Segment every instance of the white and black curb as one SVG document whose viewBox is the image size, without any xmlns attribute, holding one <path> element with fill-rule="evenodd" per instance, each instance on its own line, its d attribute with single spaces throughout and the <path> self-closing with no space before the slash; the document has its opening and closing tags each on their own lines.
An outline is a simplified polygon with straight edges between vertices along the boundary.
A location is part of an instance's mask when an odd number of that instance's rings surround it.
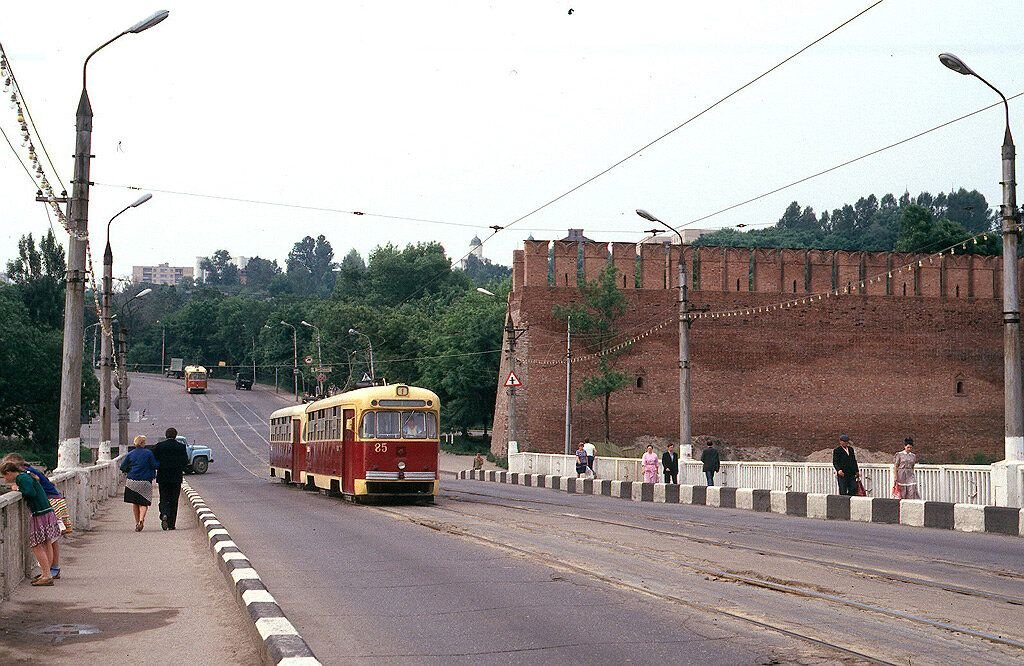
<svg viewBox="0 0 1024 666">
<path fill-rule="evenodd" d="M 637 481 L 594 479 L 527 474 L 488 470 L 466 470 L 459 473 L 459 479 L 478 480 L 554 489 L 573 494 L 601 495 L 641 502 L 700 505 L 742 509 L 818 519 L 894 524 L 972 532 L 996 533 L 1014 536 L 1024 536 L 1024 509 L 929 501 L 845 496 L 799 492 L 733 488 L 729 487 L 642 483 Z"/>
<path fill-rule="evenodd" d="M 261 642 L 261 655 L 265 663 L 281 666 L 317 666 L 321 664 L 308 645 L 288 619 L 247 558 L 236 545 L 228 532 L 209 508 L 201 496 L 186 483 L 183 490 L 194 510 L 199 524 L 205 529 L 211 551 L 214 555 L 220 569 L 231 583 L 236 599 L 253 623 L 253 627 Z"/>
</svg>

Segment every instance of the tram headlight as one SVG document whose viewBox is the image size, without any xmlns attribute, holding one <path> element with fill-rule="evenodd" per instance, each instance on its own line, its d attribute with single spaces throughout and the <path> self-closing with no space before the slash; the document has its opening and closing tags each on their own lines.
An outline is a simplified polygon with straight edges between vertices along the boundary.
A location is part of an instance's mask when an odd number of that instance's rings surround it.
<svg viewBox="0 0 1024 666">
<path fill-rule="evenodd" d="M 397 465 L 399 470 L 404 470 L 406 466 L 406 464 L 404 461 L 400 461 Z"/>
</svg>

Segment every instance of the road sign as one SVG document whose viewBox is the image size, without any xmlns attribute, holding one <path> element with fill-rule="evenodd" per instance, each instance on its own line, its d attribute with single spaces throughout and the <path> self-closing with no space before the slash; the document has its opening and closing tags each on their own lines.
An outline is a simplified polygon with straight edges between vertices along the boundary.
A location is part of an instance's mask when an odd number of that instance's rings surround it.
<svg viewBox="0 0 1024 666">
<path fill-rule="evenodd" d="M 311 356 L 305 356 L 304 359 L 304 363 L 310 366 L 313 362 L 313 357 Z"/>
<path fill-rule="evenodd" d="M 321 373 L 318 373 L 316 377 L 318 382 L 322 383 L 326 381 L 327 378 L 325 374 Z"/>
<path fill-rule="evenodd" d="M 373 380 L 372 379 L 369 375 L 368 373 L 364 373 L 363 377 L 362 377 L 361 381 L 365 382 L 369 382 Z"/>
<path fill-rule="evenodd" d="M 504 384 L 505 387 L 518 387 L 523 385 L 519 378 L 517 376 L 514 371 L 510 371 L 509 375 L 507 379 Z"/>
<path fill-rule="evenodd" d="M 333 369 L 332 366 L 327 366 L 323 367 L 318 367 L 312 368 L 313 372 L 327 374 L 331 373 Z"/>
</svg>

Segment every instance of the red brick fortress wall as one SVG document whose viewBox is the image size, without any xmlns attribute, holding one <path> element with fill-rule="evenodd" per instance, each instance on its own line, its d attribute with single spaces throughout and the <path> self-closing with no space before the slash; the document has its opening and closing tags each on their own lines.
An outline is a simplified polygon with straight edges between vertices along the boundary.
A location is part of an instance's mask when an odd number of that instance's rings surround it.
<svg viewBox="0 0 1024 666">
<path fill-rule="evenodd" d="M 913 435 L 927 460 L 961 461 L 977 451 L 998 457 L 1002 451 L 1002 337 L 1000 315 L 998 259 L 963 255 L 935 258 L 893 254 L 699 248 L 699 288 L 690 290 L 692 305 L 720 312 L 773 304 L 792 298 L 794 280 L 798 297 L 838 288 L 840 294 L 794 307 L 751 314 L 696 320 L 691 330 L 693 434 L 718 436 L 738 446 L 779 446 L 802 454 L 831 446 L 842 431 L 867 448 L 897 451 L 904 436 Z M 629 378 L 629 385 L 611 396 L 611 441 L 629 446 L 645 435 L 676 441 L 678 430 L 677 299 L 674 261 L 669 262 L 664 246 L 641 245 L 639 263 L 626 244 L 583 244 L 588 277 L 610 256 L 621 272 L 634 265 L 643 288 L 634 290 L 635 272 L 626 279 L 627 314 L 616 324 L 622 340 L 640 338 L 614 362 Z M 511 296 L 517 326 L 529 329 L 519 340 L 517 372 L 526 385 L 517 391 L 518 437 L 522 450 L 562 451 L 565 410 L 565 323 L 554 318 L 552 306 L 580 300 L 574 281 L 576 246 L 555 249 L 555 265 L 571 278 L 547 285 L 547 242 L 533 241 L 513 259 L 526 265 L 513 271 L 518 279 Z M 573 401 L 574 438 L 603 439 L 602 402 L 579 402 L 575 394 L 581 382 L 597 365 L 593 358 L 574 362 Z M 499 388 L 492 449 L 503 454 L 507 419 L 507 394 Z M 686 249 L 688 275 L 694 274 L 694 253 Z M 500 382 L 509 372 L 503 360 Z"/>
</svg>

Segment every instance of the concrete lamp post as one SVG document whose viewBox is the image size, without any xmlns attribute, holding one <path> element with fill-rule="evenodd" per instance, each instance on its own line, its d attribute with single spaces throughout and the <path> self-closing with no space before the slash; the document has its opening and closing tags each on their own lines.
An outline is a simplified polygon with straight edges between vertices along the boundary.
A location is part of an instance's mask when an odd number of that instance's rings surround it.
<svg viewBox="0 0 1024 666">
<path fill-rule="evenodd" d="M 517 387 L 510 385 L 507 389 L 508 401 L 507 414 L 506 455 L 510 452 L 518 452 L 517 412 L 516 405 Z M 521 330 L 516 328 L 511 314 L 511 300 L 507 304 L 507 310 L 505 322 L 505 335 L 508 345 L 505 349 L 507 366 L 510 372 L 515 372 L 516 358 L 515 346 Z M 493 292 L 478 286 L 475 291 L 490 297 L 498 297 Z"/>
<path fill-rule="evenodd" d="M 129 409 L 131 405 L 129 394 L 130 379 L 127 374 L 127 368 L 126 363 L 128 327 L 125 314 L 131 315 L 130 304 L 136 300 L 152 293 L 152 288 L 146 288 L 127 300 L 120 309 L 120 325 L 118 329 L 118 377 L 115 385 L 118 390 L 118 396 L 116 400 L 116 406 L 118 410 L 118 440 L 119 454 L 123 454 L 129 446 L 128 437 Z M 106 460 L 110 459 L 109 442 L 106 449 Z M 101 441 L 101 456 L 103 450 Z"/>
<path fill-rule="evenodd" d="M 110 312 L 112 296 L 112 251 L 110 241 L 110 233 L 111 223 L 124 212 L 144 204 L 152 198 L 152 194 L 146 193 L 111 217 L 107 225 L 106 245 L 104 250 L 101 304 L 101 320 L 103 333 L 101 347 L 100 410 L 101 432 L 98 458 L 100 462 L 110 460 L 111 424 L 110 406 L 112 393 L 111 386 L 111 374 L 113 346 L 112 318 Z"/>
<path fill-rule="evenodd" d="M 690 383 L 689 330 L 692 322 L 688 310 L 688 292 L 686 270 L 682 235 L 679 231 L 643 209 L 636 209 L 637 215 L 646 220 L 657 223 L 676 234 L 679 240 L 678 282 L 679 296 L 679 320 L 678 325 L 679 355 L 679 411 L 680 425 L 679 429 L 680 457 L 684 459 L 692 459 Z M 658 233 L 657 229 L 646 233 Z"/>
<path fill-rule="evenodd" d="M 323 397 L 323 383 L 319 379 L 319 375 L 323 373 L 323 366 L 320 328 L 304 320 L 301 320 L 301 325 L 314 329 L 316 335 L 318 356 L 317 361 L 320 369 L 317 372 L 317 385 L 318 397 Z"/>
<path fill-rule="evenodd" d="M 368 335 L 362 333 L 356 329 L 350 328 L 348 332 L 350 335 L 361 336 L 367 339 L 369 354 L 370 374 L 371 380 L 375 381 L 376 377 L 375 374 L 372 342 Z"/>
<path fill-rule="evenodd" d="M 298 376 L 297 351 L 297 330 L 295 326 L 282 320 L 280 324 L 291 328 L 293 332 L 293 369 L 294 393 L 296 402 L 299 402 L 298 385 Z"/>
<path fill-rule="evenodd" d="M 87 91 L 87 67 L 90 59 L 101 50 L 124 35 L 140 33 L 158 24 L 170 15 L 167 10 L 161 10 L 130 27 L 92 51 L 84 61 L 82 76 L 83 86 L 76 114 L 76 138 L 74 172 L 72 184 L 72 196 L 69 206 L 69 218 L 70 236 L 67 255 L 66 291 L 58 443 L 58 470 L 72 469 L 80 466 L 82 355 L 85 281 L 86 277 L 86 248 L 88 240 L 88 211 L 90 176 L 91 140 L 93 113 Z"/>
<path fill-rule="evenodd" d="M 1010 128 L 1008 101 L 1002 92 L 975 72 L 958 57 L 947 52 L 937 56 L 944 66 L 965 76 L 973 76 L 999 95 L 1003 102 L 1005 113 L 1005 131 L 1001 148 L 1002 178 L 1002 202 L 1000 210 L 1003 244 L 1003 315 L 1004 347 L 1004 437 L 1005 459 L 992 467 L 992 485 L 994 500 L 998 506 L 1021 506 L 1024 497 L 1020 471 L 1024 463 L 1024 417 L 1020 331 L 1020 312 L 1018 290 L 1017 245 L 1020 231 L 1016 195 L 1015 170 L 1015 148 Z"/>
</svg>

